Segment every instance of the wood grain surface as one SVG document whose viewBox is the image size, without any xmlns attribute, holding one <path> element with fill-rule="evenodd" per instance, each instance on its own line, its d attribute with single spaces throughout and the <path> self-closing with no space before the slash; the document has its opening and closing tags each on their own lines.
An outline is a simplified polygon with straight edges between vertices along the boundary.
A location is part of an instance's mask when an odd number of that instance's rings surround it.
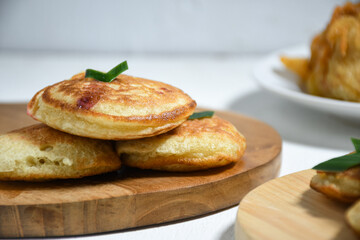
<svg viewBox="0 0 360 240">
<path fill-rule="evenodd" d="M 290 240 L 295 239 L 340 240 L 346 239 L 347 240 L 358 239 L 355 234 L 345 222 L 345 212 L 350 205 L 338 202 L 327 197 L 313 190 L 309 187 L 310 181 L 315 174 L 315 170 L 306 170 L 269 181 L 250 192 L 240 203 L 237 216 L 235 231 L 236 239 L 239 240 L 254 239 L 252 240 L 283 239 Z"/>
<path fill-rule="evenodd" d="M 228 112 L 216 111 L 217 115 L 230 121 L 243 133 L 247 140 L 247 149 L 241 161 L 232 165 L 212 170 L 189 173 L 170 173 L 129 168 L 123 168 L 117 172 L 75 180 L 61 180 L 42 183 L 10 182 L 0 182 L 0 237 L 42 237 L 78 235 L 118 230 L 161 223 L 198 216 L 236 205 L 246 193 L 257 186 L 277 176 L 281 161 L 281 138 L 275 130 L 263 122 L 244 116 Z M 34 123 L 26 114 L 26 106 L 22 104 L 0 104 L 0 132 L 5 132 Z"/>
</svg>

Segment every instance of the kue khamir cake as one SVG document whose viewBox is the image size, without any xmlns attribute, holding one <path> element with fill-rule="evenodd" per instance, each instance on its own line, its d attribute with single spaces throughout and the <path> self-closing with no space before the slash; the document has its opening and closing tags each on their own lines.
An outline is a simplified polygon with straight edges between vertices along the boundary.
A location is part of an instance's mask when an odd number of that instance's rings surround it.
<svg viewBox="0 0 360 240">
<path fill-rule="evenodd" d="M 182 172 L 200 170 L 223 166 L 240 160 L 246 148 L 246 141 L 243 135 L 229 122 L 216 116 L 198 119 L 188 120 L 178 127 L 166 133 L 156 136 L 148 138 L 134 140 L 120 141 L 116 142 L 116 149 L 123 164 L 128 166 L 146 169 L 150 169 Z"/>
<path fill-rule="evenodd" d="M 352 138 L 352 142 L 355 148 L 355 151 L 346 155 L 330 159 L 315 166 L 313 169 L 317 170 L 317 174 L 311 179 L 310 186 L 315 190 L 322 193 L 331 198 L 344 202 L 353 202 L 360 199 L 360 139 Z"/>
<path fill-rule="evenodd" d="M 168 131 L 178 126 L 186 120 L 193 112 L 196 106 L 196 102 L 181 90 L 175 87 L 161 82 L 120 74 L 115 79 L 110 82 L 99 81 L 90 77 L 86 77 L 83 72 L 72 77 L 70 80 L 66 80 L 40 90 L 31 100 L 28 105 L 28 114 L 37 120 L 42 122 L 51 127 L 75 135 L 99 139 L 117 140 L 124 139 L 135 139 L 157 135 Z"/>
<path fill-rule="evenodd" d="M 77 178 L 99 174 L 116 170 L 120 168 L 121 163 L 115 151 L 111 142 L 75 136 L 53 129 L 43 124 L 37 124 L 5 134 L 0 135 L 0 180 L 10 180 L 41 181 L 55 179 Z"/>
<path fill-rule="evenodd" d="M 315 190 L 323 194 L 328 197 L 341 202 L 351 203 L 357 201 L 346 211 L 345 218 L 350 227 L 360 236 L 360 139 L 352 138 L 352 141 L 355 148 L 355 151 L 348 154 L 325 161 L 312 168 L 318 171 L 315 176 L 311 179 L 310 186 Z"/>
<path fill-rule="evenodd" d="M 360 198 L 360 167 L 355 167 L 349 169 L 345 171 L 340 172 L 318 171 L 316 175 L 312 179 L 310 185 L 313 189 L 324 194 L 329 197 L 343 202 L 353 202 Z"/>
</svg>

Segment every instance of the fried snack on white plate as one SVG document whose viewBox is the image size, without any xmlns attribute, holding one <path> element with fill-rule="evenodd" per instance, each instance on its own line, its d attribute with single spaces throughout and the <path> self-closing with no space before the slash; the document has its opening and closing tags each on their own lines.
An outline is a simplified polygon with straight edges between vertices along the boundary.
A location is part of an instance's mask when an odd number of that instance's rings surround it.
<svg viewBox="0 0 360 240">
<path fill-rule="evenodd" d="M 126 139 L 135 139 L 157 135 L 168 131 L 176 127 L 185 121 L 193 112 L 197 103 L 181 90 L 165 83 L 120 74 L 111 82 L 103 82 L 90 78 L 85 78 L 85 73 L 80 73 L 67 80 L 58 83 L 51 86 L 46 87 L 37 93 L 28 104 L 28 114 L 35 119 L 44 123 L 53 128 L 75 135 L 99 139 L 115 140 Z"/>
<path fill-rule="evenodd" d="M 360 80 L 359 82 L 360 71 L 360 3 L 356 3 L 347 2 L 345 5 L 337 7 L 334 12 L 330 21 L 324 31 L 314 37 L 311 46 L 311 59 L 294 58 L 283 56 L 281 60 L 287 68 L 298 74 L 301 79 L 300 86 L 304 91 L 310 94 L 324 97 L 356 102 L 360 102 Z"/>
<path fill-rule="evenodd" d="M 230 122 L 215 116 L 211 118 L 207 118 L 188 120 L 178 127 L 166 133 L 157 136 L 135 140 L 122 141 L 118 141 L 116 145 L 116 149 L 124 165 L 145 169 L 185 172 L 220 167 L 240 160 L 246 148 L 246 140 Z"/>
<path fill-rule="evenodd" d="M 317 171 L 317 173 L 311 180 L 310 187 L 319 192 L 324 194 L 329 197 L 343 202 L 353 202 L 360 198 L 360 166 L 356 166 L 345 171 L 339 172 L 331 172 Z"/>
<path fill-rule="evenodd" d="M 121 163 L 115 151 L 113 144 L 109 141 L 97 140 L 71 135 L 51 128 L 43 124 L 38 124 L 0 135 L 0 180 L 44 181 L 54 179 L 80 178 L 85 176 L 89 176 L 116 170 L 120 168 Z"/>
</svg>

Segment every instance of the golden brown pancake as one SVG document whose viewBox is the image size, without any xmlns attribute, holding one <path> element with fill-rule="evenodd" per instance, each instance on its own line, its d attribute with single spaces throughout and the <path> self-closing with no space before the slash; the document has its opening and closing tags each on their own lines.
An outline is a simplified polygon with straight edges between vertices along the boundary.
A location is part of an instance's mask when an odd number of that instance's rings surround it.
<svg viewBox="0 0 360 240">
<path fill-rule="evenodd" d="M 115 151 L 113 144 L 109 141 L 98 140 L 80 137 L 68 134 L 51 128 L 43 124 L 37 124 L 5 134 L 0 136 L 0 180 L 10 180 L 41 181 L 55 179 L 78 178 L 113 171 L 120 168 L 121 163 Z"/>
<path fill-rule="evenodd" d="M 360 82 L 359 80 L 360 72 L 360 5 L 348 2 L 343 6 L 338 6 L 335 10 L 331 19 L 325 30 L 314 38 L 311 45 L 311 59 L 301 59 L 285 57 L 281 59 L 285 66 L 300 76 L 301 80 L 300 85 L 305 92 L 315 95 L 349 101 L 360 102 Z"/>
<path fill-rule="evenodd" d="M 121 141 L 117 141 L 116 148 L 124 165 L 145 169 L 150 169 L 182 172 L 200 170 L 223 166 L 238 161 L 244 153 L 246 146 L 246 142 L 244 136 L 238 132 L 234 126 L 229 122 L 215 116 L 211 118 L 205 118 L 192 120 L 188 120 L 178 127 L 166 133 L 153 137 L 135 140 Z"/>
<path fill-rule="evenodd" d="M 47 87 L 38 92 L 28 104 L 28 114 L 34 118 L 56 129 L 75 135 L 93 138 L 114 140 L 125 139 L 134 139 L 152 136 L 166 132 L 176 127 L 185 121 L 193 112 L 196 106 L 196 102 L 179 89 L 164 83 L 125 75 L 119 75 L 115 80 L 110 83 L 103 82 L 88 78 L 84 78 L 84 73 L 80 73 L 72 78 Z"/>
<path fill-rule="evenodd" d="M 356 234 L 360 236 L 360 201 L 358 201 L 347 210 L 345 215 L 346 219 L 347 222 L 350 226 L 356 233 Z"/>
<path fill-rule="evenodd" d="M 310 185 L 313 189 L 324 194 L 329 197 L 343 202 L 353 202 L 360 198 L 360 167 L 354 167 L 342 172 L 326 172 L 318 171 L 316 175 L 312 179 Z"/>
</svg>

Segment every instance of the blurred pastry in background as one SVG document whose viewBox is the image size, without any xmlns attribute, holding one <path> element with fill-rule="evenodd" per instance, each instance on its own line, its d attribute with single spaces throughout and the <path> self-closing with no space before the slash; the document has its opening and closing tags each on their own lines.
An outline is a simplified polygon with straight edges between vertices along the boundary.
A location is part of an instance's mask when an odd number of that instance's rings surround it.
<svg viewBox="0 0 360 240">
<path fill-rule="evenodd" d="M 359 235 L 360 235 L 360 201 L 358 201 L 350 207 L 346 212 L 346 216 L 345 214 L 346 220 L 347 222 L 354 231 Z"/>
<path fill-rule="evenodd" d="M 356 102 L 360 102 L 360 3 L 355 4 L 349 2 L 344 5 L 336 8 L 329 23 L 323 32 L 314 37 L 311 46 L 311 55 L 310 59 L 294 58 L 284 56 L 280 59 L 286 67 L 297 74 L 301 79 L 299 83 L 300 87 L 303 91 L 313 95 L 324 97 Z"/>
<path fill-rule="evenodd" d="M 244 136 L 229 122 L 216 116 L 212 116 L 214 117 L 188 120 L 178 127 L 166 133 L 153 137 L 134 140 L 118 141 L 116 147 L 118 153 L 123 164 L 126 165 L 143 169 L 148 169 L 183 172 L 208 169 L 222 166 L 239 161 L 244 153 L 246 146 L 246 141 Z"/>
<path fill-rule="evenodd" d="M 333 172 L 317 171 L 317 173 L 311 180 L 310 187 L 319 192 L 324 194 L 330 198 L 338 200 L 342 202 L 353 202 L 360 199 L 360 166 L 356 166 L 345 171 L 339 172 Z"/>
</svg>

